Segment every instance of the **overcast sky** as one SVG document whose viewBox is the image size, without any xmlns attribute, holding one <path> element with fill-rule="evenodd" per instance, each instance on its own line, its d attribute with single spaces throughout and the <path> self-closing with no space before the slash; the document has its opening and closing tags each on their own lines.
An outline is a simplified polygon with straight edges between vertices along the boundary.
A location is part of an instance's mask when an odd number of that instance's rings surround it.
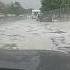
<svg viewBox="0 0 70 70">
<path fill-rule="evenodd" d="M 40 0 L 0 0 L 1 1 L 7 3 L 9 3 L 13 1 L 13 2 L 16 1 L 20 2 L 24 8 L 30 8 L 39 9 L 40 7 Z"/>
</svg>

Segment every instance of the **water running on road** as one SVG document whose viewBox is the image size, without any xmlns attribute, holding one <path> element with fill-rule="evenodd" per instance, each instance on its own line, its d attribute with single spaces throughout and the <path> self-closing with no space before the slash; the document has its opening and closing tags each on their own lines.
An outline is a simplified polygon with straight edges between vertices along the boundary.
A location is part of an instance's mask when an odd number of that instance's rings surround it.
<svg viewBox="0 0 70 70">
<path fill-rule="evenodd" d="M 3 47 L 9 48 L 10 47 L 27 49 L 36 49 L 43 50 L 52 49 L 56 49 L 58 46 L 54 46 L 52 39 L 53 38 L 56 43 L 58 43 L 58 39 L 56 42 L 56 37 L 62 37 L 66 38 L 64 37 L 70 34 L 68 34 L 69 30 L 67 33 L 68 27 L 70 26 L 69 22 L 67 26 L 66 23 L 61 23 L 61 25 L 59 21 L 59 23 L 49 22 L 40 22 L 33 20 L 19 20 L 21 21 L 17 21 L 13 23 L 14 22 L 9 22 L 6 24 L 0 26 L 0 46 Z M 60 46 L 62 45 L 58 45 Z M 65 27 L 67 28 L 64 28 Z"/>
</svg>

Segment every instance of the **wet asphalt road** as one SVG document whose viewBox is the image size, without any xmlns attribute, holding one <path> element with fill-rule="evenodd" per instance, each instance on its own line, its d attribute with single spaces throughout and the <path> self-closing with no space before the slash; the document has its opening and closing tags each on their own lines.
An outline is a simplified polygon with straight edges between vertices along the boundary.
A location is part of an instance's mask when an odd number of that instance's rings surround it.
<svg viewBox="0 0 70 70">
<path fill-rule="evenodd" d="M 70 58 L 70 54 L 67 54 L 62 52 L 49 50 L 8 50 L 0 49 L 0 68 L 16 69 L 25 70 L 70 70 L 70 60 L 69 62 Z"/>
</svg>

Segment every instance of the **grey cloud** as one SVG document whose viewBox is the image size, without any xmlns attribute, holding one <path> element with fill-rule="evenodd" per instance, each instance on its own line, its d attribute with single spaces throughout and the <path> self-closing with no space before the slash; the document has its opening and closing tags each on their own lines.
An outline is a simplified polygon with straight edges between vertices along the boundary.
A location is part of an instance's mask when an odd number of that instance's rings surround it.
<svg viewBox="0 0 70 70">
<path fill-rule="evenodd" d="M 9 3 L 13 1 L 13 2 L 16 1 L 20 2 L 23 7 L 26 8 L 32 8 L 36 9 L 40 8 L 40 0 L 0 0 L 1 1 L 5 3 Z"/>
</svg>

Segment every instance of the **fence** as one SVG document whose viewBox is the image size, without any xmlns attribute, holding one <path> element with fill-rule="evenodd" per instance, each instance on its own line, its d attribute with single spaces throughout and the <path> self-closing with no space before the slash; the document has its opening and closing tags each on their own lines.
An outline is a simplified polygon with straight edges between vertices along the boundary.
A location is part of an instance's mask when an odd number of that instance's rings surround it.
<svg viewBox="0 0 70 70">
<path fill-rule="evenodd" d="M 48 11 L 46 11 L 43 13 L 47 16 L 50 16 L 54 19 L 61 21 L 69 21 L 70 19 L 70 8 L 69 7 L 65 7 L 65 8 L 56 9 Z"/>
</svg>

